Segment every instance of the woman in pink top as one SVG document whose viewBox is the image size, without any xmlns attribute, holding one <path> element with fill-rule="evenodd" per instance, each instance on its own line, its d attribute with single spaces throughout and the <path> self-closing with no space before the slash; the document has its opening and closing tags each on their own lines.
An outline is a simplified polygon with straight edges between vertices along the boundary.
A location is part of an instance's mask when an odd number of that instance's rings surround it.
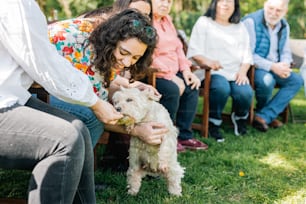
<svg viewBox="0 0 306 204">
<path fill-rule="evenodd" d="M 172 0 L 152 0 L 153 12 L 153 26 L 156 28 L 158 36 L 158 41 L 156 49 L 154 50 L 152 67 L 157 68 L 161 71 L 157 74 L 156 86 L 157 90 L 163 95 L 160 101 L 169 112 L 172 119 L 176 124 L 179 130 L 178 143 L 178 152 L 184 151 L 186 149 L 201 150 L 209 148 L 207 145 L 193 138 L 191 127 L 197 108 L 198 94 L 198 89 L 200 85 L 200 81 L 190 70 L 191 62 L 186 57 L 183 51 L 182 43 L 180 41 L 177 36 L 177 32 L 172 22 L 172 20 L 169 14 L 172 4 Z"/>
</svg>

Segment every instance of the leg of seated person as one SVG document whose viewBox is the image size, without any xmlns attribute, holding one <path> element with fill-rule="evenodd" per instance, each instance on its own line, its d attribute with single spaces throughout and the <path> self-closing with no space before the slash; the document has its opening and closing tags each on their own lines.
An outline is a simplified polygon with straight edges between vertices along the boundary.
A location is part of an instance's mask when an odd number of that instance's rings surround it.
<svg viewBox="0 0 306 204">
<path fill-rule="evenodd" d="M 90 133 L 92 142 L 92 145 L 94 148 L 98 141 L 104 130 L 104 126 L 102 122 L 98 120 L 94 113 L 93 112 L 90 108 L 75 104 L 71 104 L 63 101 L 53 96 L 50 96 L 50 102 L 51 106 L 52 106 L 65 111 L 75 116 L 81 120 L 86 126 L 88 129 Z"/>
<path fill-rule="evenodd" d="M 266 105 L 269 101 L 271 99 L 273 90 L 275 86 L 276 82 L 272 74 L 271 73 L 267 71 L 262 69 L 256 68 L 255 71 L 254 81 L 255 85 L 256 106 L 256 112 L 260 112 L 262 108 L 266 106 Z"/>
<path fill-rule="evenodd" d="M 224 108 L 226 104 L 231 91 L 229 83 L 227 79 L 221 75 L 213 74 L 211 77 L 211 81 L 209 93 L 209 136 L 215 138 L 217 142 L 224 142 L 224 140 L 223 136 L 220 131 L 220 129 L 222 122 L 222 113 Z"/>
<path fill-rule="evenodd" d="M 253 98 L 253 91 L 252 87 L 248 84 L 241 85 L 237 85 L 235 81 L 231 81 L 230 83 L 231 87 L 231 96 L 233 100 L 232 104 L 234 111 L 231 116 L 232 121 L 234 126 L 234 132 L 236 136 L 243 135 L 247 134 L 247 126 L 246 126 L 249 113 L 249 109 L 250 109 Z"/>
<path fill-rule="evenodd" d="M 220 75 L 214 73 L 211 77 L 211 81 L 209 93 L 209 121 L 218 126 L 220 126 L 222 122 L 222 113 L 225 106 L 229 97 L 231 92 L 230 87 L 228 80 L 224 77 Z"/>
<path fill-rule="evenodd" d="M 180 97 L 179 87 L 173 82 L 169 80 L 161 79 L 156 79 L 156 88 L 162 95 L 160 102 L 169 112 L 172 120 L 176 122 L 176 126 L 178 127 L 179 131 L 178 142 L 178 146 L 177 148 L 179 152 L 184 151 L 185 148 L 195 150 L 205 150 L 209 147 L 200 141 L 193 138 L 191 127 L 192 121 L 193 121 L 197 106 L 198 94 L 198 90 L 191 90 L 190 87 L 186 87 L 184 92 L 182 96 Z M 182 77 L 179 73 L 178 76 Z"/>
<path fill-rule="evenodd" d="M 93 153 L 89 134 L 87 129 L 82 122 L 69 114 L 55 109 L 44 103 L 32 97 L 25 106 L 16 106 L 9 108 L 0 110 L 0 133 L 2 141 L 0 144 L 0 167 L 8 169 L 32 169 L 32 176 L 29 185 L 28 203 L 69 203 L 81 201 L 88 203 L 95 203 L 94 181 L 93 170 Z M 34 109 L 40 109 L 52 114 L 48 114 Z"/>
<path fill-rule="evenodd" d="M 197 106 L 198 102 L 199 92 L 197 89 L 193 89 L 185 83 L 185 89 L 182 96 L 180 98 L 179 107 L 177 113 L 176 120 L 176 124 L 179 129 L 179 137 L 177 137 L 181 140 L 187 140 L 193 138 L 191 127 L 197 110 Z M 183 78 L 182 74 L 179 71 L 178 76 L 178 77 Z"/>
<path fill-rule="evenodd" d="M 300 89 L 303 84 L 303 80 L 301 76 L 293 72 L 292 72 L 288 78 L 281 78 L 273 73 L 272 75 L 274 79 L 279 86 L 279 90 L 278 91 L 263 108 L 259 111 L 256 110 L 256 115 L 257 115 L 263 119 L 264 119 L 267 124 L 271 123 L 285 108 L 289 103 L 291 99 L 295 96 Z M 256 73 L 255 76 L 256 78 Z"/>
<path fill-rule="evenodd" d="M 233 81 L 230 83 L 231 87 L 231 96 L 233 99 L 233 107 L 236 116 L 241 117 L 247 116 L 253 99 L 253 92 L 252 87 L 248 84 L 242 85 L 238 85 Z"/>
<path fill-rule="evenodd" d="M 156 81 L 156 88 L 162 96 L 160 100 L 160 102 L 168 111 L 172 120 L 175 121 L 177 111 L 179 106 L 180 94 L 178 86 L 172 81 L 160 78 L 157 78 Z"/>
</svg>

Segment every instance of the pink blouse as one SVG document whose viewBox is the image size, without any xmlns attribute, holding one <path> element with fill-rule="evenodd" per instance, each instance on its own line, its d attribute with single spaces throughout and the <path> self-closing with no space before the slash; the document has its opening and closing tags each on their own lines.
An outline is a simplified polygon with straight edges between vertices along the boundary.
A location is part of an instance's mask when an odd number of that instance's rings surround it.
<svg viewBox="0 0 306 204">
<path fill-rule="evenodd" d="M 177 32 L 173 24 L 170 16 L 169 15 L 162 18 L 161 21 L 157 21 L 154 17 L 153 22 L 153 26 L 156 28 L 158 36 L 158 41 L 157 46 L 154 51 L 152 67 L 160 69 L 162 71 L 157 76 L 157 77 L 166 79 L 171 80 L 179 71 L 183 71 L 190 68 L 192 63 L 186 57 L 184 53 L 182 44 L 177 36 Z"/>
</svg>

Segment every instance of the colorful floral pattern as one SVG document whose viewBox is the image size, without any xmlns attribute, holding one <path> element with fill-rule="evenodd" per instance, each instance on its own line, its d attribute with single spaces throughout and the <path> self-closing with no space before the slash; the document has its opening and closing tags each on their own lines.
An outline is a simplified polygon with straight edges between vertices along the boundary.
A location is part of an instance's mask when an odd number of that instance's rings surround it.
<svg viewBox="0 0 306 204">
<path fill-rule="evenodd" d="M 68 19 L 70 20 L 61 21 L 53 23 L 48 26 L 48 31 L 50 42 L 55 45 L 58 52 L 61 55 L 71 62 L 75 67 L 83 72 L 88 76 L 90 80 L 93 85 L 94 92 L 103 100 L 107 100 L 108 95 L 108 91 L 104 88 L 103 84 L 104 80 L 102 76 L 95 69 L 91 64 L 91 62 L 94 57 L 94 53 L 88 43 L 88 39 L 90 34 L 93 30 L 93 24 L 89 21 L 85 19 Z"/>
</svg>

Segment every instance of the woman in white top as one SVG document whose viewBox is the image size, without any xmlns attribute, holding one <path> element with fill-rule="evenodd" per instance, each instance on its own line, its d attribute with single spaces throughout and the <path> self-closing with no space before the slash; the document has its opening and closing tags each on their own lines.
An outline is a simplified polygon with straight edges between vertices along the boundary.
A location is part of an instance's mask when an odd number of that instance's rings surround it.
<svg viewBox="0 0 306 204">
<path fill-rule="evenodd" d="M 220 127 L 222 122 L 221 115 L 229 96 L 233 98 L 233 105 L 234 111 L 232 114 L 232 119 L 234 126 L 235 135 L 242 135 L 246 134 L 246 120 L 248 116 L 248 112 L 251 104 L 253 92 L 247 76 L 247 72 L 252 62 L 252 58 L 248 33 L 244 26 L 240 21 L 240 11 L 239 0 L 212 0 L 206 13 L 198 19 L 192 30 L 187 56 L 195 61 L 198 65 L 209 65 L 212 69 L 210 92 L 209 135 L 214 138 L 219 142 L 223 142 L 224 140 L 220 131 Z"/>
</svg>

